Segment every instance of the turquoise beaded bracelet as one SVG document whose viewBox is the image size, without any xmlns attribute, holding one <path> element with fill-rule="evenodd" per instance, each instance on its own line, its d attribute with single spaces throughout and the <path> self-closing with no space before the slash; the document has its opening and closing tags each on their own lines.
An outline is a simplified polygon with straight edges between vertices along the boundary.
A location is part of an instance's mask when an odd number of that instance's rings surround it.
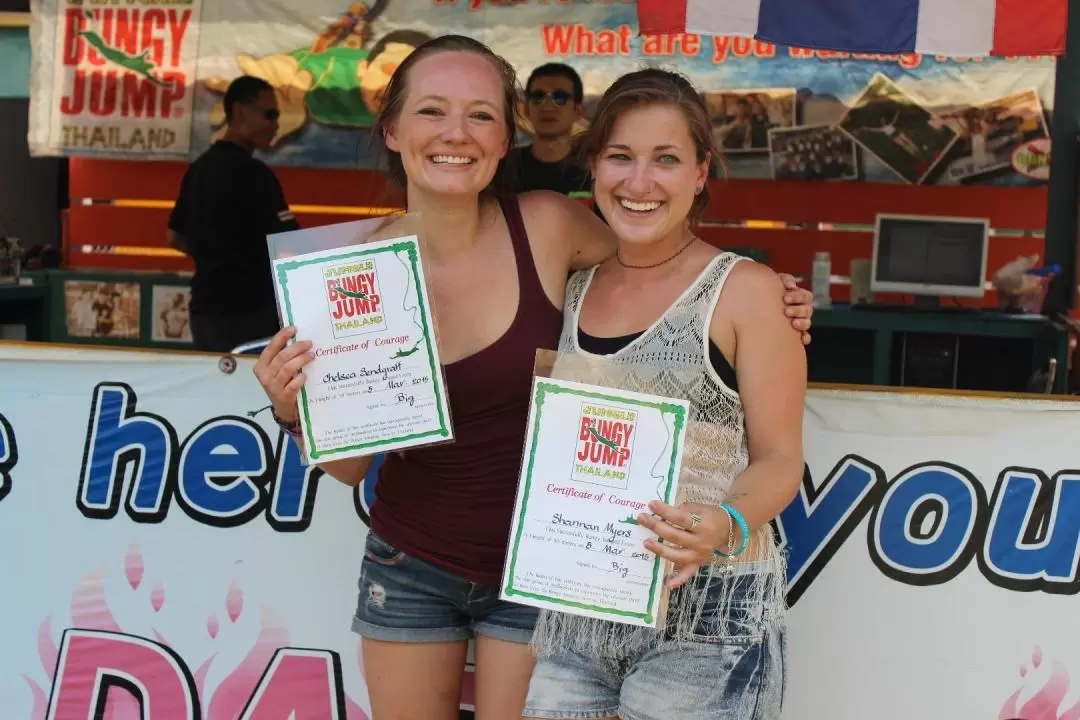
<svg viewBox="0 0 1080 720">
<path fill-rule="evenodd" d="M 739 556 L 745 549 L 749 540 L 749 528 L 747 522 L 738 510 L 728 504 L 725 503 L 720 506 L 739 527 L 741 532 L 741 536 L 739 544 L 733 552 L 729 553 L 724 552 L 718 549 L 714 551 L 715 555 L 728 558 L 733 558 Z"/>
</svg>

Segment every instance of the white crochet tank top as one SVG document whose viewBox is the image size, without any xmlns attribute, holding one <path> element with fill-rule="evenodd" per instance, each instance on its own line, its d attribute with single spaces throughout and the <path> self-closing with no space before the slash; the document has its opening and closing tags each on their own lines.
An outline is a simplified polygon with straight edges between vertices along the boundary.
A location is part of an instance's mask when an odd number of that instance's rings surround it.
<svg viewBox="0 0 1080 720">
<path fill-rule="evenodd" d="M 676 503 L 690 502 L 717 506 L 724 502 L 736 477 L 747 467 L 749 461 L 743 404 L 737 392 L 725 384 L 713 367 L 709 355 L 711 318 L 732 268 L 746 257 L 724 252 L 710 262 L 691 285 L 651 327 L 619 351 L 605 356 L 583 351 L 578 342 L 580 310 L 597 268 L 579 271 L 570 278 L 566 290 L 564 324 L 552 377 L 689 400 L 691 407 Z M 603 621 L 552 611 L 542 611 L 532 643 L 540 656 L 569 648 L 604 657 L 630 657 L 657 642 L 661 631 Z M 724 640 L 732 624 L 719 621 L 703 632 L 702 615 L 708 588 L 731 574 L 732 564 L 717 562 L 699 571 L 701 582 L 695 589 L 690 582 L 671 596 L 664 635 L 668 640 L 692 642 Z M 761 551 L 753 567 L 755 580 L 738 600 L 740 607 L 756 606 L 760 623 L 783 622 L 784 565 L 769 525 L 755 531 L 754 540 Z M 710 611 L 716 612 L 714 593 Z"/>
<path fill-rule="evenodd" d="M 602 360 L 603 367 L 622 366 L 618 384 L 623 389 L 688 400 L 692 406 L 682 469 L 680 476 L 678 501 L 718 505 L 724 501 L 735 477 L 744 470 L 748 462 L 743 406 L 739 395 L 720 378 L 709 359 L 709 329 L 714 310 L 729 273 L 737 262 L 747 259 L 732 253 L 723 253 L 711 261 L 697 279 L 651 327 L 621 350 L 610 355 L 596 356 L 581 349 L 578 343 L 579 317 L 584 298 L 597 268 L 578 272 L 569 281 L 566 293 L 565 316 L 559 351 Z M 590 364 L 583 359 L 582 368 Z"/>
</svg>

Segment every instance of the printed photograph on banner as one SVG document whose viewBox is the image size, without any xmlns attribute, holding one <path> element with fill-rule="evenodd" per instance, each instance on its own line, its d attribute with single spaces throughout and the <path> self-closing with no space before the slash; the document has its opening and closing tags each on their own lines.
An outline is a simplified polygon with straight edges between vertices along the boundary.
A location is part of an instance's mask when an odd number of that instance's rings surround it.
<svg viewBox="0 0 1080 720">
<path fill-rule="evenodd" d="M 921 183 L 942 159 L 960 135 L 942 119 L 917 102 L 883 74 L 877 73 L 862 91 L 838 126 L 865 150 L 872 154 L 905 181 L 912 184 Z"/>
<path fill-rule="evenodd" d="M 65 280 L 64 285 L 65 311 L 67 335 L 71 337 L 88 338 L 138 339 L 140 335 L 140 314 L 141 306 L 140 285 L 136 283 L 114 283 L 95 281 L 83 281 Z"/>
<path fill-rule="evenodd" d="M 796 90 L 792 88 L 780 89 L 726 90 L 704 94 L 713 130 L 714 142 L 728 154 L 751 153 L 764 153 L 769 151 L 769 131 L 778 128 L 790 128 L 796 124 Z"/>
<path fill-rule="evenodd" d="M 808 180 L 858 180 L 857 148 L 853 140 L 837 128 L 825 124 L 784 129 L 774 129 L 769 132 L 771 166 L 773 179 Z"/>
<path fill-rule="evenodd" d="M 54 35 L 49 140 L 50 147 L 78 154 L 185 156 L 190 149 L 202 1 L 194 0 L 165 7 L 100 7 L 67 2 L 54 14 L 43 15 L 44 22 L 54 23 Z"/>
<path fill-rule="evenodd" d="M 955 157 L 945 170 L 945 179 L 957 181 L 987 173 L 1011 168 L 1030 176 L 1044 164 L 1047 177 L 1049 172 L 1049 158 L 1045 156 L 1045 163 L 1041 163 L 1038 150 L 1042 144 L 1035 141 L 1049 140 L 1050 135 L 1041 100 L 1036 90 L 1026 90 L 976 106 L 963 108 L 942 115 L 943 119 L 960 134 L 951 154 Z M 1036 147 L 1031 159 L 1022 160 L 1023 167 L 1014 167 L 1014 154 L 1032 143 Z"/>
<path fill-rule="evenodd" d="M 189 308 L 190 298 L 190 288 L 182 286 L 174 286 L 154 285 L 152 291 L 152 325 L 151 338 L 153 342 L 192 343 Z"/>
</svg>

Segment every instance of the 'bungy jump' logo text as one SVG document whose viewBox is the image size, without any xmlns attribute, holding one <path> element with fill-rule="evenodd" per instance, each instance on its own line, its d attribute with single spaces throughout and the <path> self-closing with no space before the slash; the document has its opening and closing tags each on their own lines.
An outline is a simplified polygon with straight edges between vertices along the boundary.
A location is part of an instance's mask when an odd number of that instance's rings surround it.
<svg viewBox="0 0 1080 720">
<path fill-rule="evenodd" d="M 637 418 L 637 411 L 591 403 L 584 403 L 581 409 L 572 477 L 575 481 L 623 489 L 628 488 L 628 472 L 632 456 Z"/>
<path fill-rule="evenodd" d="M 379 286 L 376 261 L 370 260 L 354 261 L 326 268 L 323 272 L 326 285 L 327 301 L 334 338 L 342 338 L 385 330 L 386 322 Z"/>
</svg>

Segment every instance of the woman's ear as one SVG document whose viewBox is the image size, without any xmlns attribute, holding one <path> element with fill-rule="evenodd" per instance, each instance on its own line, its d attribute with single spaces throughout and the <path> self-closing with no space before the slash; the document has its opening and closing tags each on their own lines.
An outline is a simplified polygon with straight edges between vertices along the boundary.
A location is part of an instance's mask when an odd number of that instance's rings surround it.
<svg viewBox="0 0 1080 720">
<path fill-rule="evenodd" d="M 698 188 L 703 188 L 706 183 L 708 182 L 710 169 L 712 160 L 712 152 L 706 154 L 706 157 L 699 167 L 697 183 Z"/>
<path fill-rule="evenodd" d="M 384 143 L 386 148 L 394 152 L 400 152 L 399 145 L 396 136 L 396 124 L 391 124 L 384 130 Z"/>
</svg>

